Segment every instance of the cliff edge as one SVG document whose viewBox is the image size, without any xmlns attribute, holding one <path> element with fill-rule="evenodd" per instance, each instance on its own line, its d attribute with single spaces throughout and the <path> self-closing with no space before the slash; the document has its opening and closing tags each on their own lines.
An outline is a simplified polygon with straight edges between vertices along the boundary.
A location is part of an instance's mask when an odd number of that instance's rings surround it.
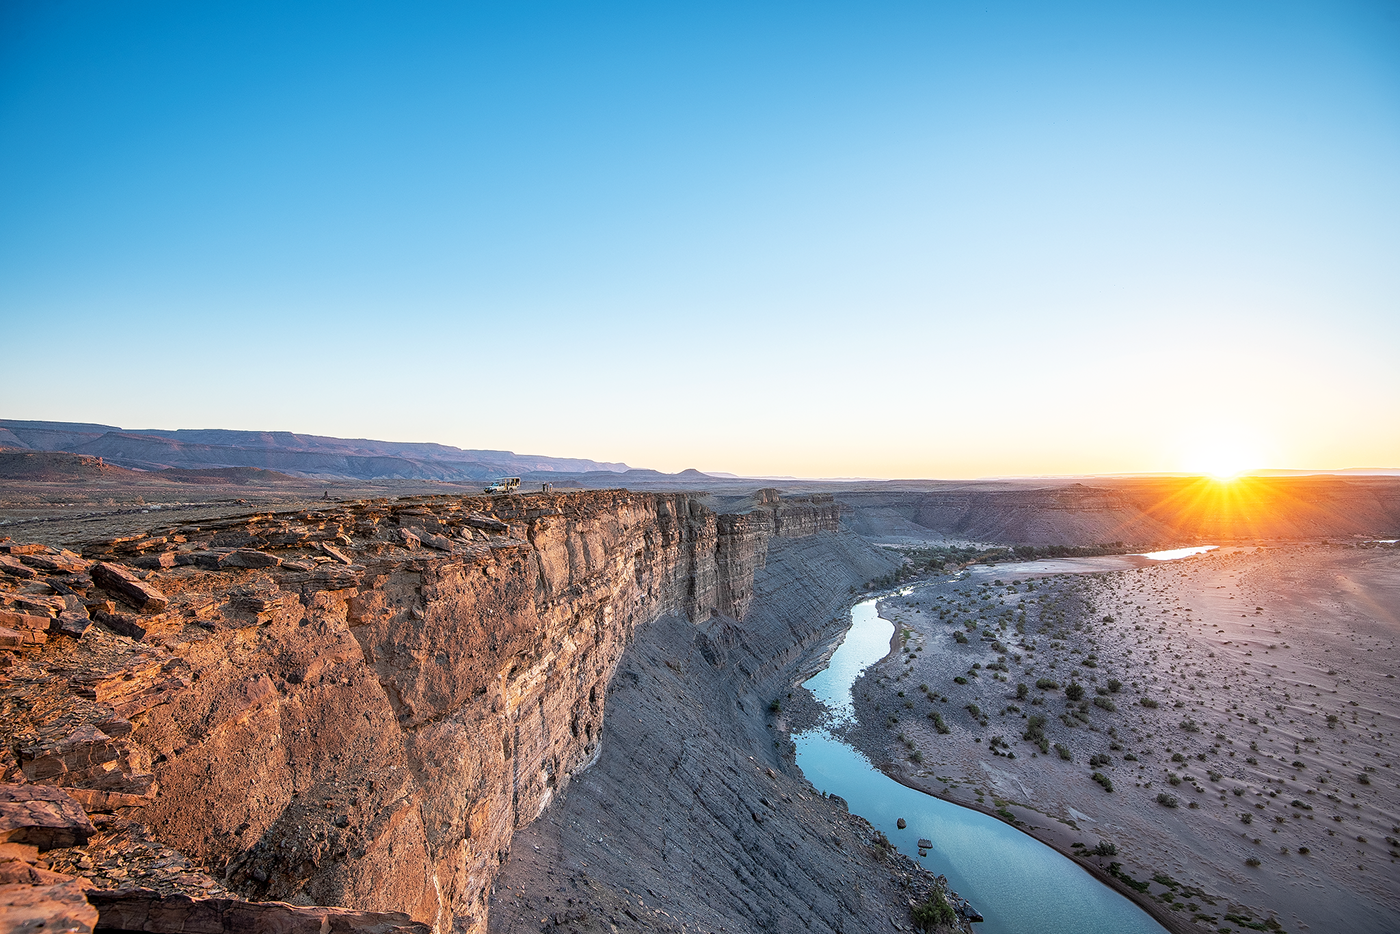
<svg viewBox="0 0 1400 934">
<path fill-rule="evenodd" d="M 771 541 L 835 532 L 839 507 L 821 498 L 764 504 L 742 515 L 716 515 L 689 495 L 600 491 L 581 494 L 367 501 L 290 514 L 253 514 L 91 544 L 80 555 L 44 546 L 0 542 L 4 722 L 3 779 L 21 795 L 57 788 L 91 818 L 91 828 L 64 844 L 8 856 L 92 887 L 104 928 L 156 931 L 232 918 L 252 904 L 288 930 L 307 923 L 320 930 L 485 930 L 490 889 L 519 829 L 531 823 L 599 752 L 607 688 L 624 650 L 642 624 L 665 617 L 731 627 L 749 614 Z"/>
</svg>

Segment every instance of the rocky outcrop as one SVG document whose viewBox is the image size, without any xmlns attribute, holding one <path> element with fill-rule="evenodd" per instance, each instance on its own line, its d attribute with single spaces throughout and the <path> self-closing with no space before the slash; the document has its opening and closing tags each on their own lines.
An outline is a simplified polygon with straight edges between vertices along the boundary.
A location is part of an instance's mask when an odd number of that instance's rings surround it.
<svg viewBox="0 0 1400 934">
<path fill-rule="evenodd" d="M 151 852 L 92 879 L 101 888 L 122 888 L 138 877 L 164 897 L 219 898 L 403 912 L 437 930 L 484 930 L 489 889 L 513 839 L 598 752 L 608 681 L 638 625 L 663 616 L 739 621 L 745 618 L 770 539 L 836 529 L 837 507 L 831 502 L 766 502 L 745 515 L 718 516 L 685 494 L 602 493 L 364 502 L 296 514 L 258 514 L 93 544 L 80 556 L 41 547 L 0 545 L 23 571 L 0 571 L 0 609 L 46 623 L 46 641 L 21 644 L 5 670 L 5 779 L 62 787 L 105 821 L 89 850 L 99 858 L 112 847 Z"/>
</svg>

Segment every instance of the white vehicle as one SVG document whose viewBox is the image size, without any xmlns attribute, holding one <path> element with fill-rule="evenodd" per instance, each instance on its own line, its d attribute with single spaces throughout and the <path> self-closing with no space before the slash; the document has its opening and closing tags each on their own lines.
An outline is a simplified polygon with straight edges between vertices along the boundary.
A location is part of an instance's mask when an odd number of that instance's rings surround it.
<svg viewBox="0 0 1400 934">
<path fill-rule="evenodd" d="M 521 481 L 519 477 L 498 478 L 490 485 L 484 488 L 484 492 L 489 494 L 506 493 L 514 492 L 518 487 Z"/>
</svg>

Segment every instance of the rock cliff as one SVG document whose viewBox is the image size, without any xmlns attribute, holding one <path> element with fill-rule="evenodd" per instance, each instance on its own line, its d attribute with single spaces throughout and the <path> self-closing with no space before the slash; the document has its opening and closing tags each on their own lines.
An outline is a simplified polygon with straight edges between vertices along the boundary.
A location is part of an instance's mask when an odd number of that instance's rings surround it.
<svg viewBox="0 0 1400 934">
<path fill-rule="evenodd" d="M 517 830 L 530 822 L 599 752 L 604 702 L 617 661 L 640 625 L 663 616 L 744 619 L 771 540 L 836 530 L 840 507 L 823 498 L 765 503 L 742 515 L 716 515 L 689 495 L 602 491 L 578 494 L 359 502 L 294 514 L 257 514 L 93 544 L 80 555 L 41 546 L 0 542 L 0 648 L 12 649 L 4 669 L 4 782 L 61 787 L 95 819 L 86 849 L 54 848 L 48 866 L 89 880 L 107 893 L 97 907 L 117 918 L 187 909 L 213 918 L 240 899 L 303 906 L 346 905 L 385 931 L 409 916 L 438 930 L 484 931 L 489 892 Z M 334 923 L 354 930 L 355 913 Z"/>
</svg>

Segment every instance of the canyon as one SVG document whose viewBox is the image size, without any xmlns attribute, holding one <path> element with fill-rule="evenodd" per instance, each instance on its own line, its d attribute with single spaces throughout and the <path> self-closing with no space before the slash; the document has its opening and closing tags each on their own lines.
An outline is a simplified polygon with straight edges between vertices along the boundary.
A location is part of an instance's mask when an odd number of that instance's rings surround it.
<svg viewBox="0 0 1400 934">
<path fill-rule="evenodd" d="M 894 566 L 894 559 L 840 528 L 839 507 L 828 497 L 755 492 L 736 510 L 719 515 L 690 494 L 613 491 L 487 498 L 427 497 L 328 504 L 321 509 L 240 515 L 89 542 L 78 552 L 50 545 L 0 541 L 0 647 L 5 647 L 3 787 L 15 803 L 1 806 L 9 920 L 31 910 L 11 905 L 14 884 L 30 898 L 49 881 L 57 911 L 81 914 L 81 889 L 106 930 L 262 929 L 486 931 L 492 886 L 516 837 L 600 755 L 606 700 L 623 652 L 650 623 L 688 636 L 686 667 L 708 666 L 722 683 L 736 696 L 777 689 L 804 654 L 840 634 L 839 610 L 854 582 Z M 842 909 L 850 919 L 871 911 L 891 926 L 939 882 L 881 846 L 864 824 L 818 794 L 803 810 L 804 833 L 835 840 L 843 870 L 865 894 Z M 761 708 L 748 745 L 768 749 L 759 777 L 809 798 L 764 733 Z M 57 810 L 69 837 L 37 842 L 34 813 Z M 757 643 L 743 621 L 753 617 L 769 643 Z M 797 554 L 769 569 L 769 554 L 795 549 Z M 733 741 L 714 732 L 714 750 Z"/>
</svg>

